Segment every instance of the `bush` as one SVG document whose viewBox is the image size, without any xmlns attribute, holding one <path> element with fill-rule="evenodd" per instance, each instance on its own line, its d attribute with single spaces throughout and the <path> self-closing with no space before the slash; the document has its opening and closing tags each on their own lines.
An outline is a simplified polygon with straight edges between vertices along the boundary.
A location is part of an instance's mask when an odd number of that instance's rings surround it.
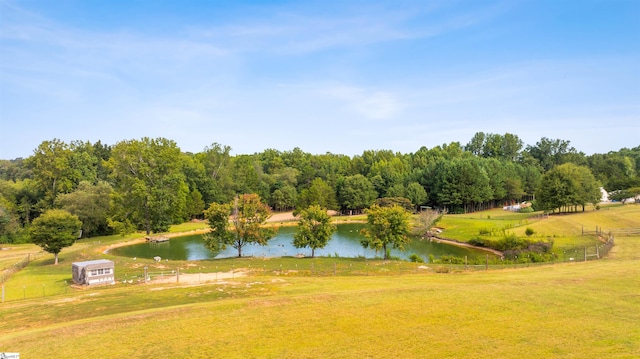
<svg viewBox="0 0 640 359">
<path fill-rule="evenodd" d="M 482 238 L 478 236 L 475 236 L 468 241 L 469 244 L 475 246 L 484 247 L 485 245 L 485 239 Z"/>
<path fill-rule="evenodd" d="M 414 253 L 409 256 L 409 260 L 412 262 L 419 263 L 423 263 L 425 262 L 423 258 L 418 255 Z"/>
<path fill-rule="evenodd" d="M 479 230 L 479 235 L 491 235 L 492 231 L 490 229 L 486 228 L 482 228 L 480 229 Z"/>
<path fill-rule="evenodd" d="M 520 213 L 530 213 L 534 212 L 534 209 L 531 207 L 523 207 L 525 208 L 521 208 L 517 211 Z"/>
<path fill-rule="evenodd" d="M 528 227 L 527 227 L 525 231 L 525 235 L 529 237 L 533 235 L 535 232 L 532 228 Z"/>
<path fill-rule="evenodd" d="M 514 250 L 523 249 L 527 247 L 530 243 L 528 240 L 522 239 L 513 234 L 505 236 L 497 242 L 495 248 L 501 251 Z"/>
</svg>

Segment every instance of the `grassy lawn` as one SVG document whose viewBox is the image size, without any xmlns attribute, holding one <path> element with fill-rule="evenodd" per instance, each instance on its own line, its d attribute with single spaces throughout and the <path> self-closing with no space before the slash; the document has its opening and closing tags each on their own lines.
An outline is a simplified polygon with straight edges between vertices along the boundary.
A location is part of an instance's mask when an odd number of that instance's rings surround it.
<svg viewBox="0 0 640 359">
<path fill-rule="evenodd" d="M 57 294 L 0 303 L 0 351 L 20 352 L 23 357 L 40 357 L 223 358 L 535 358 L 640 358 L 640 237 L 621 237 L 607 258 L 603 260 L 525 268 L 441 274 L 417 270 L 416 264 L 340 258 L 227 259 L 192 263 L 180 260 L 166 266 L 182 267 L 184 271 L 224 271 L 243 268 L 253 273 L 210 283 L 196 283 L 129 285 L 125 284 L 82 290 L 65 289 Z M 115 260 L 118 275 L 135 276 L 144 265 L 157 269 L 164 263 L 111 256 L 100 252 L 104 245 L 127 239 L 105 237 L 77 244 L 61 252 L 61 266 L 52 266 L 52 255 L 42 255 L 4 284 L 13 287 L 25 283 L 52 285 L 70 278 L 70 262 L 86 258 L 106 258 Z M 574 240 L 581 226 L 601 226 L 605 228 L 640 227 L 640 206 L 626 206 L 548 218 L 528 223 L 539 235 Z M 465 227 L 465 221 L 479 220 L 500 225 L 524 221 L 528 218 L 491 211 L 473 216 L 447 216 L 442 225 Z M 279 266 L 306 271 L 303 275 L 292 270 L 277 272 Z M 336 265 L 344 275 L 333 276 L 331 272 Z M 553 229 L 566 231 L 562 238 Z M 310 275 L 311 268 L 322 273 Z M 527 228 L 515 226 L 514 232 Z"/>
</svg>

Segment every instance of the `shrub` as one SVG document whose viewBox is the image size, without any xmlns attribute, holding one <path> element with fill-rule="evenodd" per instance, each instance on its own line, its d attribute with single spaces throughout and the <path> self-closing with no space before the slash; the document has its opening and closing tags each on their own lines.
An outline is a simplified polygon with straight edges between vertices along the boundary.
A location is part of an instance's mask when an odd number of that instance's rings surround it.
<svg viewBox="0 0 640 359">
<path fill-rule="evenodd" d="M 491 235 L 491 230 L 487 228 L 483 228 L 479 229 L 479 235 Z"/>
<path fill-rule="evenodd" d="M 502 251 L 512 250 L 516 250 L 526 248 L 529 244 L 529 240 L 522 239 L 513 234 L 505 236 L 496 243 L 495 249 Z"/>
<path fill-rule="evenodd" d="M 533 235 L 535 232 L 532 228 L 528 227 L 527 227 L 525 231 L 525 235 L 529 237 Z"/>
<path fill-rule="evenodd" d="M 520 213 L 530 213 L 534 212 L 534 209 L 531 207 L 523 207 L 525 208 L 521 208 L 517 211 Z"/>
<path fill-rule="evenodd" d="M 409 260 L 412 262 L 419 263 L 424 263 L 424 259 L 418 255 L 414 253 L 409 256 Z"/>
<path fill-rule="evenodd" d="M 467 242 L 471 245 L 482 247 L 486 246 L 485 245 L 485 239 L 482 238 L 478 236 L 476 236 L 472 238 Z"/>
</svg>

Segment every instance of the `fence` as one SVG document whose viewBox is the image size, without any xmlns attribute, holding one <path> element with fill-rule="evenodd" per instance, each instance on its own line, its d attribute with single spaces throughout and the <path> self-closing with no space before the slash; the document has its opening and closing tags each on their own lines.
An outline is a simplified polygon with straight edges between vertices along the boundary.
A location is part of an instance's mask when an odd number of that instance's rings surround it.
<svg viewBox="0 0 640 359">
<path fill-rule="evenodd" d="M 15 263 L 4 269 L 0 275 L 0 283 L 4 283 L 13 273 L 17 272 L 25 267 L 33 260 L 35 260 L 35 255 L 29 254 L 28 255 L 16 263 Z"/>
<path fill-rule="evenodd" d="M 334 261 L 326 258 L 318 259 L 300 259 L 282 262 L 253 263 L 239 268 L 234 265 L 222 265 L 218 268 L 206 267 L 169 268 L 163 271 L 151 270 L 140 267 L 138 272 L 116 275 L 116 285 L 98 288 L 106 288 L 143 285 L 147 283 L 153 284 L 170 283 L 227 283 L 243 276 L 264 277 L 318 277 L 341 276 L 402 276 L 429 273 L 453 273 L 469 271 L 482 271 L 532 267 L 575 261 L 590 260 L 600 258 L 606 254 L 613 244 L 603 244 L 596 247 L 584 247 L 573 250 L 565 251 L 564 256 L 553 262 L 529 263 L 491 263 L 488 256 L 483 264 L 427 263 L 417 263 L 404 261 L 358 260 L 338 258 Z M 11 283 L 2 284 L 0 299 L 0 303 L 47 297 L 52 297 L 77 291 L 69 276 L 69 280 L 61 280 L 53 283 L 24 285 Z"/>
<path fill-rule="evenodd" d="M 535 263 L 491 262 L 487 256 L 483 264 L 457 263 L 417 263 L 404 261 L 356 260 L 341 258 L 332 259 L 326 258 L 316 260 L 311 258 L 283 260 L 279 261 L 249 264 L 239 269 L 232 264 L 222 262 L 220 267 L 197 267 L 175 268 L 162 271 L 149 271 L 149 268 L 141 268 L 138 272 L 119 275 L 116 279 L 116 286 L 137 285 L 147 283 L 200 283 L 230 281 L 236 278 L 249 275 L 254 276 L 306 277 L 347 276 L 366 276 L 407 275 L 425 273 L 450 273 L 470 271 L 481 271 L 544 266 L 553 264 L 596 260 L 605 257 L 614 245 L 614 233 L 621 235 L 637 235 L 640 231 L 636 228 L 626 229 L 622 228 L 610 230 L 606 232 L 599 228 L 595 233 L 602 238 L 606 236 L 607 241 L 596 245 L 576 247 L 564 250 L 555 261 Z M 53 296 L 73 292 L 71 279 L 54 283 L 22 285 L 18 284 L 2 284 L 1 302 Z M 0 283 L 4 283 L 10 274 L 23 268 L 35 259 L 34 255 L 29 255 L 3 272 Z M 585 235 L 593 234 L 585 231 Z"/>
</svg>

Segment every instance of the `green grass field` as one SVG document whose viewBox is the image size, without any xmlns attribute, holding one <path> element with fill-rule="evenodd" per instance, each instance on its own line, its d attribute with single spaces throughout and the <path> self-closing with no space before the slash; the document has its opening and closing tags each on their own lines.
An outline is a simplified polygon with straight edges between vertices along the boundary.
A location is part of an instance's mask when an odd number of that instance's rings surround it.
<svg viewBox="0 0 640 359">
<path fill-rule="evenodd" d="M 139 274 L 141 266 L 161 266 L 150 261 L 121 258 L 99 252 L 105 245 L 127 240 L 116 236 L 83 241 L 61 252 L 61 265 L 53 266 L 53 255 L 43 254 L 4 284 L 8 288 L 33 287 L 37 292 L 30 299 L 18 300 L 22 293 L 0 305 L 0 351 L 19 352 L 26 358 L 58 357 L 63 358 L 101 357 L 156 358 L 568 358 L 640 358 L 640 236 L 616 237 L 616 245 L 605 260 L 472 272 L 435 273 L 416 270 L 415 264 L 340 258 L 299 259 L 291 258 L 263 260 L 255 258 L 170 263 L 166 267 L 178 266 L 190 271 L 222 271 L 252 267 L 253 274 L 210 283 L 126 284 L 83 290 L 70 289 L 63 281 L 70 280 L 70 262 L 78 260 L 104 258 L 115 260 L 118 276 Z M 640 228 L 640 205 L 627 205 L 527 222 L 528 216 L 491 211 L 465 216 L 447 216 L 441 224 L 449 238 L 456 228 L 485 226 L 489 223 L 504 226 L 519 223 L 509 230 L 521 234 L 528 225 L 540 236 L 551 236 L 563 244 L 580 243 L 581 227 Z M 298 264 L 301 274 L 292 272 L 260 271 L 260 267 L 274 269 L 281 265 L 289 269 Z M 25 250 L 19 246 L 0 253 L 0 262 L 9 252 Z M 331 269 L 337 262 L 344 275 L 332 275 Z M 325 268 L 319 276 L 311 275 L 308 268 Z"/>
</svg>

